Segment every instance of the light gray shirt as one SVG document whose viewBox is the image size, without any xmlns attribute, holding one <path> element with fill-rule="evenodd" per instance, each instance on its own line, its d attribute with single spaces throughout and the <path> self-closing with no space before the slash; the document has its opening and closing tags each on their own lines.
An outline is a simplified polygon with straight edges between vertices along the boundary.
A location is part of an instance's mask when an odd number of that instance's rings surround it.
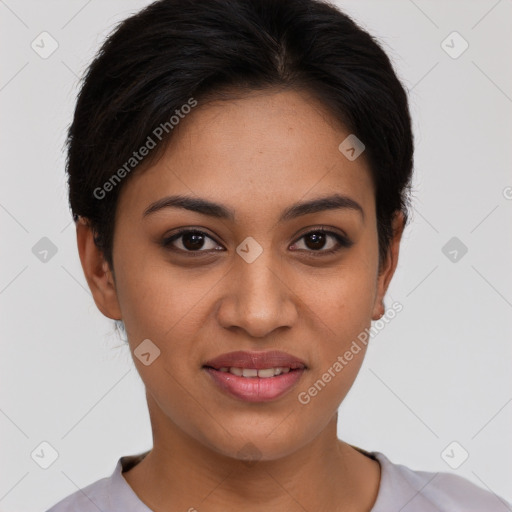
<svg viewBox="0 0 512 512">
<path fill-rule="evenodd" d="M 386 456 L 379 452 L 370 452 L 354 447 L 366 455 L 378 460 L 381 467 L 381 478 L 377 499 L 370 512 L 512 512 L 512 505 L 490 491 L 484 490 L 467 480 L 457 475 L 445 472 L 427 472 L 413 470 L 403 465 L 392 463 Z M 123 456 L 119 459 L 113 473 L 108 477 L 101 479 L 66 497 L 46 512 L 154 512 L 143 503 L 121 474 L 137 464 L 149 451 L 136 455 Z"/>
</svg>

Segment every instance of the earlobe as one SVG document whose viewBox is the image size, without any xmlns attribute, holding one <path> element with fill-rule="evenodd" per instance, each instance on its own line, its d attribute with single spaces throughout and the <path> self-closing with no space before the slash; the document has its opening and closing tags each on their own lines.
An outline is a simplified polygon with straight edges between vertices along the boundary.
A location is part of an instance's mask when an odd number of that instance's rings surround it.
<svg viewBox="0 0 512 512">
<path fill-rule="evenodd" d="M 381 301 L 376 303 L 372 316 L 372 320 L 379 320 L 383 316 L 385 311 L 385 307 L 383 301 L 381 300 Z"/>
<path fill-rule="evenodd" d="M 117 293 L 113 276 L 112 271 L 104 257 L 102 252 L 97 246 L 94 240 L 94 232 L 85 218 L 79 217 L 76 227 L 78 248 L 80 259 L 84 274 L 96 305 L 101 312 L 110 319 L 121 319 L 121 313 L 117 297 Z"/>
</svg>

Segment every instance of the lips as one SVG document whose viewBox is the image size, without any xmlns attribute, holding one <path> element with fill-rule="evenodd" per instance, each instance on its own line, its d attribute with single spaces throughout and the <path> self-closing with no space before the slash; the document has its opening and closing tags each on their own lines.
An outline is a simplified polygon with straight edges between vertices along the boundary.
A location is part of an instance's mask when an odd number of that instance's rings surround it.
<svg viewBox="0 0 512 512">
<path fill-rule="evenodd" d="M 256 370 L 280 367 L 289 368 L 292 370 L 306 368 L 306 364 L 301 360 L 287 353 L 279 351 L 251 352 L 238 351 L 224 354 L 206 362 L 203 366 L 219 370 L 222 368 L 230 368 L 232 367 L 246 369 L 256 369 Z"/>
<path fill-rule="evenodd" d="M 266 402 L 278 399 L 290 391 L 298 382 L 307 368 L 303 361 L 287 353 L 278 351 L 256 352 L 247 352 L 239 351 L 221 355 L 204 363 L 203 368 L 210 376 L 217 388 L 232 397 L 248 402 Z"/>
</svg>

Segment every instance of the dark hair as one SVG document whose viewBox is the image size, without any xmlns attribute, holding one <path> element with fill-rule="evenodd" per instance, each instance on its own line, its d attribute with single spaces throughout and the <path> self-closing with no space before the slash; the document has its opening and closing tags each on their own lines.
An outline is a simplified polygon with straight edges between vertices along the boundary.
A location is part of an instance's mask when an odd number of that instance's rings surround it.
<svg viewBox="0 0 512 512">
<path fill-rule="evenodd" d="M 67 166 L 70 207 L 76 221 L 79 216 L 87 218 L 95 234 L 95 241 L 112 269 L 112 249 L 116 208 L 119 192 L 129 178 L 130 168 L 143 169 L 157 158 L 172 134 L 171 116 L 178 114 L 185 105 L 222 97 L 222 92 L 264 90 L 268 88 L 290 88 L 308 91 L 324 105 L 334 118 L 338 120 L 365 145 L 364 155 L 369 165 L 376 190 L 376 208 L 380 262 L 384 260 L 393 233 L 392 222 L 395 212 L 402 211 L 407 222 L 410 184 L 413 165 L 413 137 L 406 93 L 395 73 L 389 58 L 375 39 L 334 6 L 319 0 L 159 0 L 121 22 L 103 44 L 84 77 L 67 140 Z M 146 145 L 159 126 L 163 127 L 158 146 L 141 164 L 133 160 L 133 152 Z"/>
</svg>

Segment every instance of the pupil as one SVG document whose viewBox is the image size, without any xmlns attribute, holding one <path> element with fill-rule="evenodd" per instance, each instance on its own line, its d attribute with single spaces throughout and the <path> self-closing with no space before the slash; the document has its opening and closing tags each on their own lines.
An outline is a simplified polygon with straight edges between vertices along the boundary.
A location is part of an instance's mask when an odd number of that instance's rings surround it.
<svg viewBox="0 0 512 512">
<path fill-rule="evenodd" d="M 315 233 L 308 235 L 306 238 L 306 245 L 311 249 L 320 249 L 324 246 L 325 242 L 325 234 L 323 233 Z M 312 244 L 309 244 L 308 241 L 312 241 Z"/>
<path fill-rule="evenodd" d="M 199 249 L 203 246 L 204 240 L 203 234 L 198 233 L 191 233 L 183 235 L 183 246 L 190 250 Z"/>
</svg>

